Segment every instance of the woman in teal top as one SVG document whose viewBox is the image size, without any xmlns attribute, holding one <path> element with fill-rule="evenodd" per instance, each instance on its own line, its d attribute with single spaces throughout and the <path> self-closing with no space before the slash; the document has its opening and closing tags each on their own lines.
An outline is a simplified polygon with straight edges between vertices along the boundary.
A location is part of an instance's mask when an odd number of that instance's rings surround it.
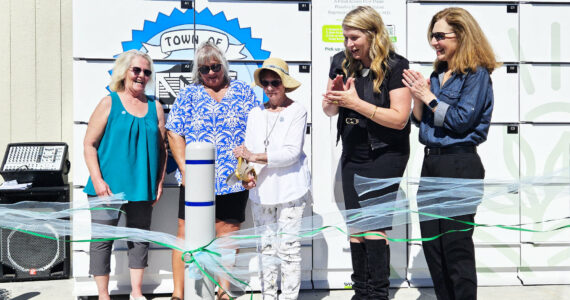
<svg viewBox="0 0 570 300">
<path fill-rule="evenodd" d="M 127 213 L 127 227 L 143 229 L 150 229 L 152 206 L 161 198 L 166 160 L 164 113 L 159 102 L 148 98 L 144 93 L 147 83 L 151 80 L 152 70 L 152 59 L 145 53 L 135 50 L 131 50 L 120 55 L 114 65 L 110 87 L 112 93 L 101 100 L 90 118 L 84 142 L 84 154 L 90 177 L 84 190 L 90 197 L 101 196 L 109 196 L 123 192 L 128 203 L 120 209 Z M 99 299 L 110 299 L 108 289 L 112 240 L 103 242 L 92 242 L 90 246 L 90 273 L 94 276 L 98 289 Z M 144 269 L 147 265 L 149 243 L 128 241 L 128 255 L 132 289 L 130 299 L 141 300 L 146 298 L 142 295 L 141 288 Z M 116 226 L 119 218 L 104 221 L 92 212 L 92 222 Z"/>
</svg>

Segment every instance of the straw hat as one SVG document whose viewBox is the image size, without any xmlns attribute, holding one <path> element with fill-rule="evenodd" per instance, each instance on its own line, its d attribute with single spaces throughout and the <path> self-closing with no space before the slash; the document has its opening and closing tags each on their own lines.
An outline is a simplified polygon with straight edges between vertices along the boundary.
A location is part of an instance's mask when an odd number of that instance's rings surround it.
<svg viewBox="0 0 570 300">
<path fill-rule="evenodd" d="M 260 82 L 259 73 L 264 69 L 270 70 L 278 74 L 285 88 L 285 92 L 291 92 L 298 88 L 302 84 L 289 75 L 289 70 L 288 66 L 286 62 L 279 58 L 267 58 L 264 62 L 261 68 L 255 70 L 254 74 L 254 78 L 256 85 L 263 88 Z"/>
</svg>

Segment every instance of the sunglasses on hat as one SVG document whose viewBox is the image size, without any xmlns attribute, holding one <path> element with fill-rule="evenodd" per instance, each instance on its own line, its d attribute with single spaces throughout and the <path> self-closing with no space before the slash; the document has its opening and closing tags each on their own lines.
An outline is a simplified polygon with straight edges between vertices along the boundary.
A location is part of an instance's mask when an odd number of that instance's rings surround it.
<svg viewBox="0 0 570 300">
<path fill-rule="evenodd" d="M 446 39 L 447 37 L 445 35 L 455 33 L 453 32 L 432 32 L 431 35 L 432 40 L 434 38 L 437 40 L 435 41 L 440 41 Z M 451 36 L 450 38 L 452 38 Z"/>
<path fill-rule="evenodd" d="M 139 67 L 131 67 L 132 72 L 136 75 L 138 76 L 141 72 L 141 71 L 143 72 L 145 76 L 150 77 L 152 75 L 152 71 L 147 69 L 143 69 Z"/>
<path fill-rule="evenodd" d="M 274 87 L 279 87 L 282 83 L 282 81 L 280 80 L 267 81 L 265 80 L 260 80 L 260 84 L 264 87 L 266 87 L 270 85 L 270 84 Z"/>
<path fill-rule="evenodd" d="M 198 70 L 201 74 L 205 75 L 209 73 L 211 69 L 214 73 L 215 73 L 220 71 L 222 66 L 221 64 L 213 64 L 209 66 L 205 65 L 199 67 Z"/>
</svg>

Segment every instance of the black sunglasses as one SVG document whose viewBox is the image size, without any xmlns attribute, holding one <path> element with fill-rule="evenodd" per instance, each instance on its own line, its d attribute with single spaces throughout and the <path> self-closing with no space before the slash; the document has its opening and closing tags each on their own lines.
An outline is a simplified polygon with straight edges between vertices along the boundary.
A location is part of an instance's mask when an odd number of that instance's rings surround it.
<svg viewBox="0 0 570 300">
<path fill-rule="evenodd" d="M 455 32 L 432 32 L 431 35 L 431 39 L 435 38 L 437 40 L 435 41 L 440 41 L 446 39 L 446 35 L 454 33 Z M 452 38 L 451 36 L 450 38 Z"/>
<path fill-rule="evenodd" d="M 220 71 L 222 66 L 221 64 L 214 64 L 210 66 L 205 65 L 198 68 L 198 70 L 200 73 L 205 75 L 209 73 L 211 69 L 214 73 L 215 73 Z"/>
<path fill-rule="evenodd" d="M 143 72 L 145 76 L 150 77 L 152 75 L 152 71 L 147 69 L 142 69 L 139 67 L 132 67 L 131 70 L 132 70 L 134 74 L 138 76 L 141 72 L 141 71 Z"/>
<path fill-rule="evenodd" d="M 270 85 L 270 84 L 274 87 L 279 87 L 281 84 L 282 83 L 281 80 L 265 81 L 267 80 L 260 80 L 260 84 L 264 87 L 266 87 Z"/>
</svg>

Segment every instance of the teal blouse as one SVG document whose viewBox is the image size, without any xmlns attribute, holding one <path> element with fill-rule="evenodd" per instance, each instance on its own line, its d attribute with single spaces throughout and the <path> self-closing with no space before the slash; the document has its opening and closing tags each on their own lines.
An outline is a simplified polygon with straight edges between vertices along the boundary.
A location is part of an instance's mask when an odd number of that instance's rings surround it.
<svg viewBox="0 0 570 300">
<path fill-rule="evenodd" d="M 151 201 L 156 199 L 157 181 L 159 169 L 159 132 L 155 101 L 148 97 L 148 113 L 143 117 L 136 117 L 127 112 L 116 92 L 110 94 L 112 101 L 112 105 L 104 133 L 97 151 L 101 173 L 104 181 L 108 184 L 113 194 L 124 193 L 127 201 Z M 96 195 L 91 178 L 90 177 L 84 191 L 89 195 Z"/>
</svg>

